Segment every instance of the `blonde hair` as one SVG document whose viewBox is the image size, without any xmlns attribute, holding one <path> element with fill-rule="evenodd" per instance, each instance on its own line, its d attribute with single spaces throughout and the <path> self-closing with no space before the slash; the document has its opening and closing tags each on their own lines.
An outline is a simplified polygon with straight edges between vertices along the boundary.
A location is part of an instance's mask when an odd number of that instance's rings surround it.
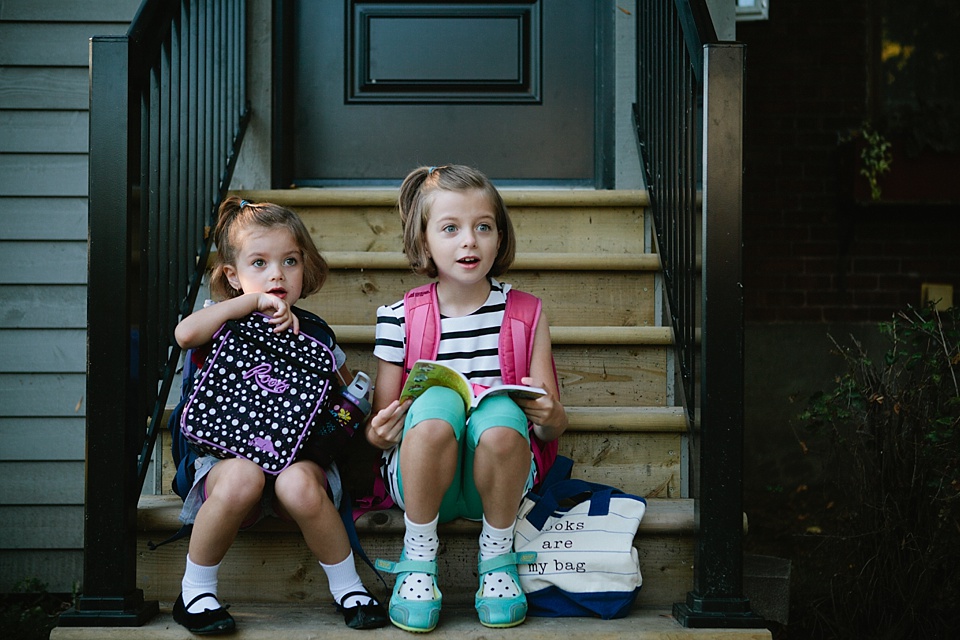
<svg viewBox="0 0 960 640">
<path fill-rule="evenodd" d="M 398 205 L 403 231 L 404 250 L 410 264 L 415 273 L 433 278 L 438 275 L 436 266 L 428 254 L 426 244 L 426 228 L 434 195 L 441 191 L 463 192 L 477 189 L 487 198 L 495 214 L 495 222 L 501 239 L 497 257 L 487 275 L 495 278 L 506 272 L 514 260 L 516 243 L 514 231 L 508 212 L 500 194 L 487 177 L 476 169 L 462 165 L 448 165 L 438 167 L 420 167 L 412 171 L 404 180 L 400 188 Z"/>
<path fill-rule="evenodd" d="M 291 232 L 300 250 L 304 266 L 301 299 L 320 290 L 329 272 L 329 267 L 317 248 L 304 224 L 297 214 L 287 208 L 271 203 L 250 203 L 236 196 L 230 196 L 221 203 L 218 212 L 218 218 L 214 233 L 214 241 L 217 251 L 210 279 L 211 294 L 216 299 L 223 300 L 240 296 L 243 292 L 231 286 L 224 271 L 226 265 L 236 266 L 237 255 L 240 249 L 236 241 L 238 231 L 254 224 L 267 229 L 278 227 L 286 228 Z"/>
</svg>

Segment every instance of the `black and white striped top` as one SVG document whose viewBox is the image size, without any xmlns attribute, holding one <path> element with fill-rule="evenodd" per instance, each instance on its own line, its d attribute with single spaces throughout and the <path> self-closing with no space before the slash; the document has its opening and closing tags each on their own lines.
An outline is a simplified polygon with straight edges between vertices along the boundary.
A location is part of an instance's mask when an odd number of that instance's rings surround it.
<svg viewBox="0 0 960 640">
<path fill-rule="evenodd" d="M 437 360 L 441 361 L 463 373 L 473 384 L 488 387 L 502 383 L 498 351 L 500 330 L 503 322 L 507 292 L 512 286 L 491 279 L 491 291 L 485 303 L 478 309 L 467 316 L 451 318 L 441 315 L 441 335 Z M 404 304 L 401 300 L 394 304 L 382 306 L 377 310 L 376 338 L 374 354 L 377 358 L 403 367 L 405 356 L 405 319 Z"/>
</svg>

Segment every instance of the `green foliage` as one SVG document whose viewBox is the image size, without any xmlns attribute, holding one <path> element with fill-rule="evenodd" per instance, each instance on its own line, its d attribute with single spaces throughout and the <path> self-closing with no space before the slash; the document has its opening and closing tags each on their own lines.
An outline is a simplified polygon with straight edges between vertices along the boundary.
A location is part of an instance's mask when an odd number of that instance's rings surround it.
<svg viewBox="0 0 960 640">
<path fill-rule="evenodd" d="M 847 347 L 834 342 L 847 367 L 833 388 L 814 397 L 801 417 L 807 428 L 825 436 L 830 444 L 833 479 L 849 499 L 843 531 L 826 542 L 824 552 L 834 555 L 841 564 L 830 585 L 830 592 L 816 607 L 825 631 L 832 637 L 910 638 L 915 637 L 941 637 L 957 623 L 960 598 L 960 474 L 960 308 L 938 313 L 932 307 L 918 311 L 911 308 L 880 328 L 890 345 L 881 362 L 873 362 L 857 340 Z"/>
<path fill-rule="evenodd" d="M 869 123 L 864 123 L 861 132 L 865 144 L 861 152 L 862 166 L 860 172 L 868 181 L 871 192 L 871 198 L 877 202 L 881 196 L 881 189 L 879 183 L 879 179 L 881 175 L 890 171 L 892 160 L 891 143 L 879 132 L 873 129 Z"/>
<path fill-rule="evenodd" d="M 12 593 L 0 595 L 0 637 L 22 640 L 48 640 L 51 631 L 56 624 L 57 616 L 69 603 L 60 597 L 47 593 L 46 585 L 35 579 L 26 579 L 16 585 Z"/>
</svg>

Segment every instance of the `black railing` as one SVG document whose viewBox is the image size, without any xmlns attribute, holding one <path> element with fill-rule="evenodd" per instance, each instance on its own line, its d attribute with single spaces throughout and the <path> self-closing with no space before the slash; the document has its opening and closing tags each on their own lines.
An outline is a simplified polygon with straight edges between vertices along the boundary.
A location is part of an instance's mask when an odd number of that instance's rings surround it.
<svg viewBox="0 0 960 640">
<path fill-rule="evenodd" d="M 180 316 L 193 310 L 209 248 L 206 231 L 229 184 L 248 117 L 245 80 L 245 3 L 241 0 L 145 0 L 126 36 L 94 37 L 91 43 L 87 406 L 84 565 L 82 593 L 73 609 L 59 617 L 62 626 L 132 626 L 141 624 L 157 612 L 157 602 L 145 602 L 136 586 L 136 509 L 179 355 L 172 332 Z"/>
<path fill-rule="evenodd" d="M 741 195 L 744 46 L 718 42 L 705 0 L 650 0 L 637 4 L 637 92 L 636 121 L 672 328 L 675 336 L 677 368 L 690 426 L 690 488 L 695 500 L 696 532 L 693 591 L 673 608 L 676 618 L 687 627 L 761 627 L 764 621 L 752 613 L 742 590 L 743 310 L 741 267 Z"/>
</svg>

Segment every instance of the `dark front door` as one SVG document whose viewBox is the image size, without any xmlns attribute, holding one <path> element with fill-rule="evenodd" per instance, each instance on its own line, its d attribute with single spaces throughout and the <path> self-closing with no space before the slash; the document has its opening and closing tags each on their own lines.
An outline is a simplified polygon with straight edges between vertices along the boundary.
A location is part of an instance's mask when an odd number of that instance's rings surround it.
<svg viewBox="0 0 960 640">
<path fill-rule="evenodd" d="M 279 112 L 274 187 L 396 183 L 415 166 L 460 163 L 476 166 L 500 183 L 605 186 L 609 163 L 602 142 L 608 108 L 600 90 L 605 72 L 601 45 L 613 3 L 578 0 L 533 0 L 509 2 L 372 2 L 357 0 L 286 0 L 279 23 L 280 66 L 275 73 Z"/>
</svg>

